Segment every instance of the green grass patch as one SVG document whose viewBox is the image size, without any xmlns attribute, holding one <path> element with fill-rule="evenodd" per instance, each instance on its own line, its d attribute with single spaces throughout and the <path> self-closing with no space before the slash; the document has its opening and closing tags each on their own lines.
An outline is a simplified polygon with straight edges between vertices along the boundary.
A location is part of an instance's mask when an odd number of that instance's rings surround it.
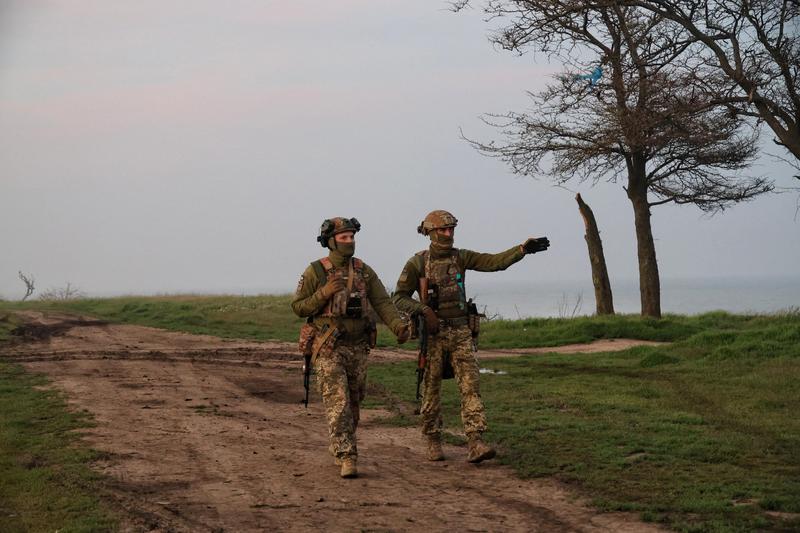
<svg viewBox="0 0 800 533">
<path fill-rule="evenodd" d="M 481 365 L 507 374 L 482 374 L 481 385 L 490 427 L 487 438 L 501 448 L 500 461 L 510 465 L 523 477 L 554 476 L 578 487 L 602 510 L 638 511 L 643 520 L 661 522 L 679 531 L 709 531 L 798 530 L 800 521 L 783 521 L 765 512 L 800 513 L 800 336 L 800 316 L 738 316 L 715 313 L 696 317 L 671 317 L 667 320 L 689 334 L 670 346 L 636 348 L 611 354 L 542 355 L 486 361 Z M 414 403 L 415 374 L 413 361 L 371 366 L 369 380 L 397 401 Z M 453 380 L 444 382 L 443 411 L 446 428 L 460 428 L 460 400 Z M 592 326 L 588 322 L 574 326 L 576 331 Z M 563 333 L 565 326 L 558 321 L 555 325 Z M 670 326 L 650 331 L 674 329 Z"/>
<path fill-rule="evenodd" d="M 292 295 L 239 297 L 235 296 L 216 296 L 174 295 L 154 297 L 126 297 L 49 302 L 4 303 L 0 306 L 8 310 L 15 309 L 55 310 L 87 314 L 115 322 L 136 324 L 192 333 L 213 335 L 221 337 L 260 340 L 296 341 L 303 321 L 292 313 L 290 306 Z"/>
<path fill-rule="evenodd" d="M 88 464 L 96 458 L 95 453 L 80 445 L 76 431 L 87 426 L 89 422 L 86 416 L 69 412 L 63 398 L 54 391 L 42 389 L 46 382 L 45 378 L 24 372 L 21 366 L 0 363 L 0 530 L 12 532 L 79 531 L 108 531 L 116 528 L 116 522 L 95 496 L 99 477 L 89 469 Z"/>
<path fill-rule="evenodd" d="M 520 320 L 494 320 L 482 325 L 481 338 L 481 347 L 504 349 L 511 348 L 550 347 L 576 343 L 585 343 L 600 339 L 625 338 L 669 342 L 687 338 L 711 326 L 717 327 L 730 321 L 737 322 L 738 317 L 724 313 L 710 313 L 700 316 L 666 315 L 661 319 L 655 319 L 633 315 L 622 315 L 564 318 L 532 318 Z"/>
<path fill-rule="evenodd" d="M 57 301 L 0 302 L 0 318 L 10 311 L 17 310 L 59 311 L 85 314 L 119 323 L 128 323 L 196 334 L 205 334 L 228 338 L 297 342 L 300 328 L 305 320 L 296 316 L 291 309 L 292 295 L 234 296 L 171 295 L 150 297 L 124 297 Z M 394 336 L 385 326 L 379 325 L 378 346 L 397 346 Z M 2 324 L 0 320 L 0 340 L 3 334 Z"/>
<path fill-rule="evenodd" d="M 16 322 L 12 314 L 6 312 L 0 311 L 0 346 L 2 345 L 1 343 L 10 340 L 10 333 L 16 326 Z M 0 302 L 1 306 L 3 302 Z"/>
<path fill-rule="evenodd" d="M 293 295 L 229 296 L 174 295 L 151 297 L 126 297 L 49 302 L 36 301 L 20 303 L 0 302 L 0 310 L 27 309 L 70 311 L 87 314 L 117 322 L 138 324 L 191 333 L 259 340 L 296 341 L 303 320 L 295 316 L 290 306 Z M 482 324 L 481 348 L 498 349 L 556 346 L 612 338 L 628 338 L 671 342 L 685 339 L 712 328 L 722 332 L 740 327 L 743 322 L 752 318 L 724 313 L 709 313 L 698 316 L 668 315 L 659 320 L 632 315 L 620 315 L 605 317 L 549 318 L 514 320 L 495 320 Z M 381 325 L 378 337 L 378 346 L 397 346 L 393 334 Z M 413 343 L 407 343 L 403 348 L 414 349 Z"/>
</svg>

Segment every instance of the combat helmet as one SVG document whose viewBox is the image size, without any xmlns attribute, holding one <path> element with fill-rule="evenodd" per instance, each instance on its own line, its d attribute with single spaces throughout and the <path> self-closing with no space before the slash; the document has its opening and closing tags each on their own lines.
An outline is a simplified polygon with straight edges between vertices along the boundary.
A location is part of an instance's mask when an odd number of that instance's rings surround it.
<svg viewBox="0 0 800 533">
<path fill-rule="evenodd" d="M 351 232 L 355 233 L 359 231 L 362 226 L 356 218 L 333 217 L 333 218 L 324 220 L 320 228 L 320 233 L 317 240 L 321 245 L 324 248 L 328 247 L 329 239 L 337 234 L 345 232 Z"/>
<path fill-rule="evenodd" d="M 450 212 L 443 210 L 434 210 L 428 214 L 417 228 L 418 233 L 426 236 L 433 230 L 443 228 L 453 228 L 457 226 L 458 221 Z"/>
</svg>

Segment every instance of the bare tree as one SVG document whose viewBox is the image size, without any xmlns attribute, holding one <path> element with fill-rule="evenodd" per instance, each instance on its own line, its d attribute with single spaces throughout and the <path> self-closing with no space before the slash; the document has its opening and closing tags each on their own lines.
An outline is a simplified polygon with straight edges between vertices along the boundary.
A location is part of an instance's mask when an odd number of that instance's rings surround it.
<svg viewBox="0 0 800 533">
<path fill-rule="evenodd" d="M 800 171 L 800 2 L 796 0 L 620 0 L 623 4 L 642 8 L 684 29 L 687 39 L 694 41 L 693 49 L 697 51 L 695 66 L 697 86 L 709 92 L 711 105 L 725 105 L 732 113 L 754 117 L 768 125 L 775 135 L 775 142 L 791 154 L 788 162 Z M 615 4 L 617 0 L 597 0 L 596 6 Z"/>
<path fill-rule="evenodd" d="M 29 297 L 32 295 L 35 290 L 35 280 L 33 276 L 24 274 L 21 270 L 18 273 L 19 277 L 26 287 L 26 293 L 21 301 L 25 301 Z"/>
<path fill-rule="evenodd" d="M 84 293 L 76 287 L 75 287 L 68 281 L 64 287 L 51 288 L 40 294 L 39 299 L 46 301 L 65 301 L 78 299 L 86 297 Z"/>
<path fill-rule="evenodd" d="M 613 297 L 603 249 L 602 242 L 594 213 L 578 193 L 575 198 L 585 225 L 585 235 L 591 267 L 596 303 L 596 315 L 614 315 Z"/>
<path fill-rule="evenodd" d="M 697 90 L 685 62 L 692 40 L 686 40 L 684 29 L 658 15 L 636 8 L 615 5 L 599 8 L 590 0 L 488 0 L 485 9 L 490 16 L 506 24 L 490 37 L 500 47 L 521 53 L 533 49 L 562 59 L 568 71 L 540 93 L 530 94 L 533 106 L 529 111 L 487 116 L 486 121 L 503 132 L 504 143 L 468 141 L 482 153 L 502 159 L 518 174 L 533 176 L 543 174 L 558 183 L 576 180 L 621 182 L 633 209 L 637 245 L 642 315 L 657 317 L 661 316 L 659 275 L 651 223 L 651 208 L 663 204 L 693 204 L 710 214 L 773 189 L 770 180 L 739 176 L 755 155 L 757 135 L 739 116 L 707 103 L 705 92 Z M 585 72 L 599 73 L 586 80 Z"/>
</svg>

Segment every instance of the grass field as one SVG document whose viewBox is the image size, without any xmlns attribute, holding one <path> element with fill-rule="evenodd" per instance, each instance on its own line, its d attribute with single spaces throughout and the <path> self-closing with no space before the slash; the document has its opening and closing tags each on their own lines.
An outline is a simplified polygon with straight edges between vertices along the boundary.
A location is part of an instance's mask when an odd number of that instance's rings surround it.
<svg viewBox="0 0 800 533">
<path fill-rule="evenodd" d="M 9 532 L 82 531 L 108 531 L 114 528 L 116 523 L 100 502 L 96 494 L 98 479 L 87 466 L 95 457 L 94 453 L 76 444 L 78 437 L 75 431 L 87 426 L 90 421 L 84 415 L 69 412 L 62 398 L 56 392 L 40 389 L 46 382 L 44 378 L 24 372 L 20 366 L 0 362 L 0 531 Z"/>
<path fill-rule="evenodd" d="M 137 324 L 193 333 L 249 339 L 295 341 L 303 320 L 293 315 L 290 309 L 291 295 L 278 296 L 237 297 L 233 296 L 175 296 L 153 297 L 127 297 L 49 302 L 0 303 L 0 309 L 49 309 L 83 313 L 117 322 Z"/>
<path fill-rule="evenodd" d="M 6 313 L 0 311 L 0 343 L 8 340 L 10 336 L 11 331 L 16 325 L 10 316 Z M 0 301 L 0 308 L 4 303 Z"/>
<path fill-rule="evenodd" d="M 291 296 L 202 296 L 187 295 L 155 297 L 124 297 L 101 299 L 85 299 L 61 302 L 46 302 L 36 301 L 21 303 L 0 302 L 0 314 L 5 309 L 49 309 L 84 313 L 113 321 L 137 324 L 193 333 L 202 333 L 224 337 L 295 342 L 303 320 L 295 316 L 290 309 Z M 543 347 L 591 341 L 602 338 L 627 338 L 669 341 L 684 339 L 703 330 L 708 319 L 704 318 L 669 315 L 658 321 L 631 315 L 620 315 L 608 317 L 582 317 L 571 319 L 535 319 L 487 322 L 482 326 L 481 346 L 485 348 Z M 396 346 L 393 336 L 385 327 L 380 327 L 378 346 Z"/>
<path fill-rule="evenodd" d="M 800 315 L 748 317 L 714 313 L 686 319 L 688 328 L 698 331 L 671 346 L 638 348 L 611 354 L 553 355 L 486 361 L 482 366 L 503 374 L 483 374 L 481 386 L 491 430 L 486 436 L 501 448 L 500 460 L 514 467 L 522 477 L 554 476 L 579 488 L 602 509 L 636 511 L 646 520 L 659 522 L 682 531 L 800 531 L 800 464 L 800 333 Z M 414 402 L 414 364 L 404 363 L 370 367 L 370 383 L 392 399 L 387 403 Z M 459 400 L 453 380 L 445 383 L 444 405 L 445 427 L 460 429 Z M 769 512 L 790 513 L 782 519 Z M 396 423 L 408 422 L 408 418 L 396 417 Z"/>
<path fill-rule="evenodd" d="M 637 511 L 643 518 L 682 531 L 800 531 L 800 333 L 800 312 L 765 317 L 709 313 L 697 316 L 668 316 L 658 321 L 631 316 L 493 321 L 484 325 L 480 346 L 498 348 L 553 346 L 602 338 L 633 338 L 673 342 L 669 346 L 639 348 L 608 354 L 531 356 L 487 361 L 482 366 L 506 373 L 482 375 L 482 389 L 491 429 L 486 437 L 501 448 L 500 460 L 512 466 L 522 477 L 555 476 L 591 498 L 600 509 Z M 120 298 L 54 303 L 32 302 L 23 307 L 78 311 L 113 320 L 229 337 L 294 341 L 301 321 L 291 315 L 288 296 L 234 297 L 183 296 L 146 298 Z M 415 381 L 412 362 L 370 366 L 371 403 L 413 403 Z M 457 395 L 453 381 L 445 382 L 444 409 L 446 428 L 460 429 Z M 415 424 L 415 419 L 397 414 L 393 423 Z M 0 317 L 4 308 L 21 308 L 19 304 L 0 304 Z M 383 344 L 392 344 L 389 334 L 383 332 Z"/>
</svg>

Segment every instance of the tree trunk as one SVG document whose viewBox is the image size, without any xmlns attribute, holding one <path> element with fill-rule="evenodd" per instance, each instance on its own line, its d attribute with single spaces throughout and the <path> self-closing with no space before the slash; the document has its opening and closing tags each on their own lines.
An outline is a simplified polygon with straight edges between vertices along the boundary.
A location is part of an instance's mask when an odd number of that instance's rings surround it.
<svg viewBox="0 0 800 533">
<path fill-rule="evenodd" d="M 586 231 L 585 238 L 588 248 L 595 294 L 597 315 L 614 315 L 613 298 L 601 241 L 595 217 L 591 209 L 583 200 L 579 193 L 575 198 L 578 204 L 580 213 L 583 218 Z"/>
<path fill-rule="evenodd" d="M 641 306 L 641 315 L 657 318 L 661 318 L 660 293 L 660 282 L 654 242 L 652 234 L 650 207 L 647 200 L 647 184 L 644 175 L 644 163 L 633 164 L 633 172 L 639 176 L 629 176 L 628 196 L 633 206 L 637 244 Z"/>
</svg>

